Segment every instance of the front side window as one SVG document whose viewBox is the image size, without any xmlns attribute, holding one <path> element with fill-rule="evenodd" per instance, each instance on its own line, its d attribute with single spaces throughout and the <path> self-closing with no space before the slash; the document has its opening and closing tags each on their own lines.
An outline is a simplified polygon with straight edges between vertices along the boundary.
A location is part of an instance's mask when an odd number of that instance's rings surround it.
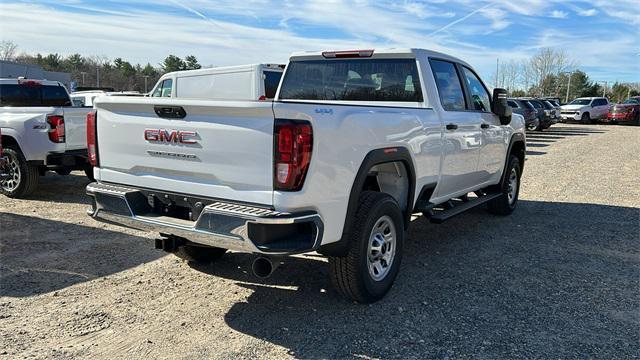
<svg viewBox="0 0 640 360">
<path fill-rule="evenodd" d="M 474 110 L 486 112 L 491 112 L 491 102 L 489 94 L 487 90 L 482 83 L 475 74 L 471 70 L 466 67 L 463 67 L 463 71 L 466 79 L 468 90 L 469 90 L 472 102 L 470 110 Z"/>
<path fill-rule="evenodd" d="M 289 63 L 282 85 L 279 96 L 281 100 L 331 100 L 354 101 L 423 102 L 416 63 L 415 59 L 340 59 L 333 60 L 293 61 Z"/>
<path fill-rule="evenodd" d="M 466 102 L 460 79 L 453 63 L 447 61 L 435 60 L 430 61 L 431 66 L 436 82 L 441 103 L 444 109 L 448 111 L 464 111 L 466 108 Z"/>
<path fill-rule="evenodd" d="M 161 92 L 161 97 L 171 97 L 172 85 L 172 79 L 167 79 L 163 81 Z"/>
</svg>

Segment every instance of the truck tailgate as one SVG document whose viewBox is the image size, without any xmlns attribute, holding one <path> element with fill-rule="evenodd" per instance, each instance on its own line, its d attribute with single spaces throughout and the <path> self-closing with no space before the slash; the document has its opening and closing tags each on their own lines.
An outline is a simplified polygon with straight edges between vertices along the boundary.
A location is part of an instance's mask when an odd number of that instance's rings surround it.
<svg viewBox="0 0 640 360">
<path fill-rule="evenodd" d="M 193 100 L 152 98 L 115 98 L 104 97 L 96 102 L 97 116 L 97 140 L 99 163 L 98 179 L 102 181 L 185 194 L 224 199 L 268 205 L 272 205 L 273 182 L 272 178 L 273 134 L 274 119 L 271 102 Z M 182 118 L 168 118 L 164 115 L 157 115 L 156 109 L 182 109 L 186 115 Z"/>
</svg>

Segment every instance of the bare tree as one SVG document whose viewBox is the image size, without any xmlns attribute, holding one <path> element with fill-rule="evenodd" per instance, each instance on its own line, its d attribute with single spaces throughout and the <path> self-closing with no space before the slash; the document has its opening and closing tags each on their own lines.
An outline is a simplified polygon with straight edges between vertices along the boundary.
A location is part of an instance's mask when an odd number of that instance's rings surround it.
<svg viewBox="0 0 640 360">
<path fill-rule="evenodd" d="M 15 60 L 18 47 L 17 44 L 16 44 L 11 41 L 6 40 L 2 40 L 1 42 L 0 40 L 0 60 L 7 61 L 11 61 Z"/>
<path fill-rule="evenodd" d="M 526 65 L 524 71 L 528 73 L 531 77 L 533 88 L 536 95 L 544 95 L 553 91 L 553 84 L 546 80 L 551 76 L 556 76 L 561 73 L 566 71 L 571 68 L 576 66 L 575 62 L 569 59 L 567 53 L 563 50 L 555 50 L 551 48 L 542 48 L 537 54 L 532 57 Z"/>
</svg>

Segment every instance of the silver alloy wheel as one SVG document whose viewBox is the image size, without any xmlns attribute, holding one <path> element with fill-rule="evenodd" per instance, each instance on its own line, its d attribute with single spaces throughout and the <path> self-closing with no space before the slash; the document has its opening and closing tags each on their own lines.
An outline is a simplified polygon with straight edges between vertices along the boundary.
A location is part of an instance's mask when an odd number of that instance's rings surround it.
<svg viewBox="0 0 640 360">
<path fill-rule="evenodd" d="M 518 187 L 518 176 L 517 172 L 515 168 L 513 168 L 509 176 L 508 187 L 507 192 L 509 205 L 513 205 L 515 201 Z"/>
<path fill-rule="evenodd" d="M 2 189 L 8 192 L 14 191 L 19 185 L 21 180 L 21 176 L 20 165 L 17 158 L 14 154 L 10 154 L 12 155 L 7 156 L 8 163 L 4 166 L 9 175 L 9 177 L 3 181 L 0 185 Z"/>
<path fill-rule="evenodd" d="M 395 226 L 392 220 L 389 216 L 385 215 L 377 220 L 370 234 L 368 245 L 368 268 L 370 276 L 376 281 L 381 281 L 388 275 L 395 257 L 397 235 Z"/>
</svg>

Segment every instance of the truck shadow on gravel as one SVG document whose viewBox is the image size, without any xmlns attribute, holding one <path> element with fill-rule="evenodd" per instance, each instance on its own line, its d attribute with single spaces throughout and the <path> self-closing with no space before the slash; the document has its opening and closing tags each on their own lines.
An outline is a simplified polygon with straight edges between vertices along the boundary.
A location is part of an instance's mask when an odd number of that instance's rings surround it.
<svg viewBox="0 0 640 360">
<path fill-rule="evenodd" d="M 89 204 L 90 200 L 85 191 L 86 186 L 91 182 L 82 172 L 74 172 L 69 175 L 62 176 L 52 172 L 47 172 L 46 176 L 40 176 L 38 186 L 34 192 L 28 198 L 28 200 L 37 201 L 48 203 L 52 202 L 57 203 L 66 203 Z"/>
<path fill-rule="evenodd" d="M 476 209 L 441 225 L 428 224 L 424 218 L 417 219 L 410 229 L 401 271 L 393 289 L 382 301 L 371 305 L 357 305 L 341 299 L 331 288 L 328 278 L 328 265 L 312 259 L 290 259 L 269 279 L 262 283 L 238 268 L 249 269 L 252 256 L 232 253 L 220 263 L 207 266 L 194 266 L 197 270 L 238 281 L 238 285 L 253 289 L 246 302 L 234 304 L 225 317 L 226 323 L 235 330 L 286 348 L 290 355 L 300 358 L 378 357 L 387 358 L 434 358 L 479 356 L 488 358 L 539 357 L 573 358 L 578 357 L 624 358 L 635 352 L 633 344 L 640 342 L 638 306 L 640 295 L 640 246 L 638 242 L 638 223 L 640 209 L 589 204 L 522 201 L 512 217 L 494 217 L 482 209 Z"/>
<path fill-rule="evenodd" d="M 27 216 L 0 212 L 0 296 L 17 297 L 32 296 L 62 289 L 72 285 L 125 270 L 156 259 L 165 254 L 155 251 L 150 251 L 153 247 L 151 240 L 93 227 L 65 223 Z"/>
</svg>

